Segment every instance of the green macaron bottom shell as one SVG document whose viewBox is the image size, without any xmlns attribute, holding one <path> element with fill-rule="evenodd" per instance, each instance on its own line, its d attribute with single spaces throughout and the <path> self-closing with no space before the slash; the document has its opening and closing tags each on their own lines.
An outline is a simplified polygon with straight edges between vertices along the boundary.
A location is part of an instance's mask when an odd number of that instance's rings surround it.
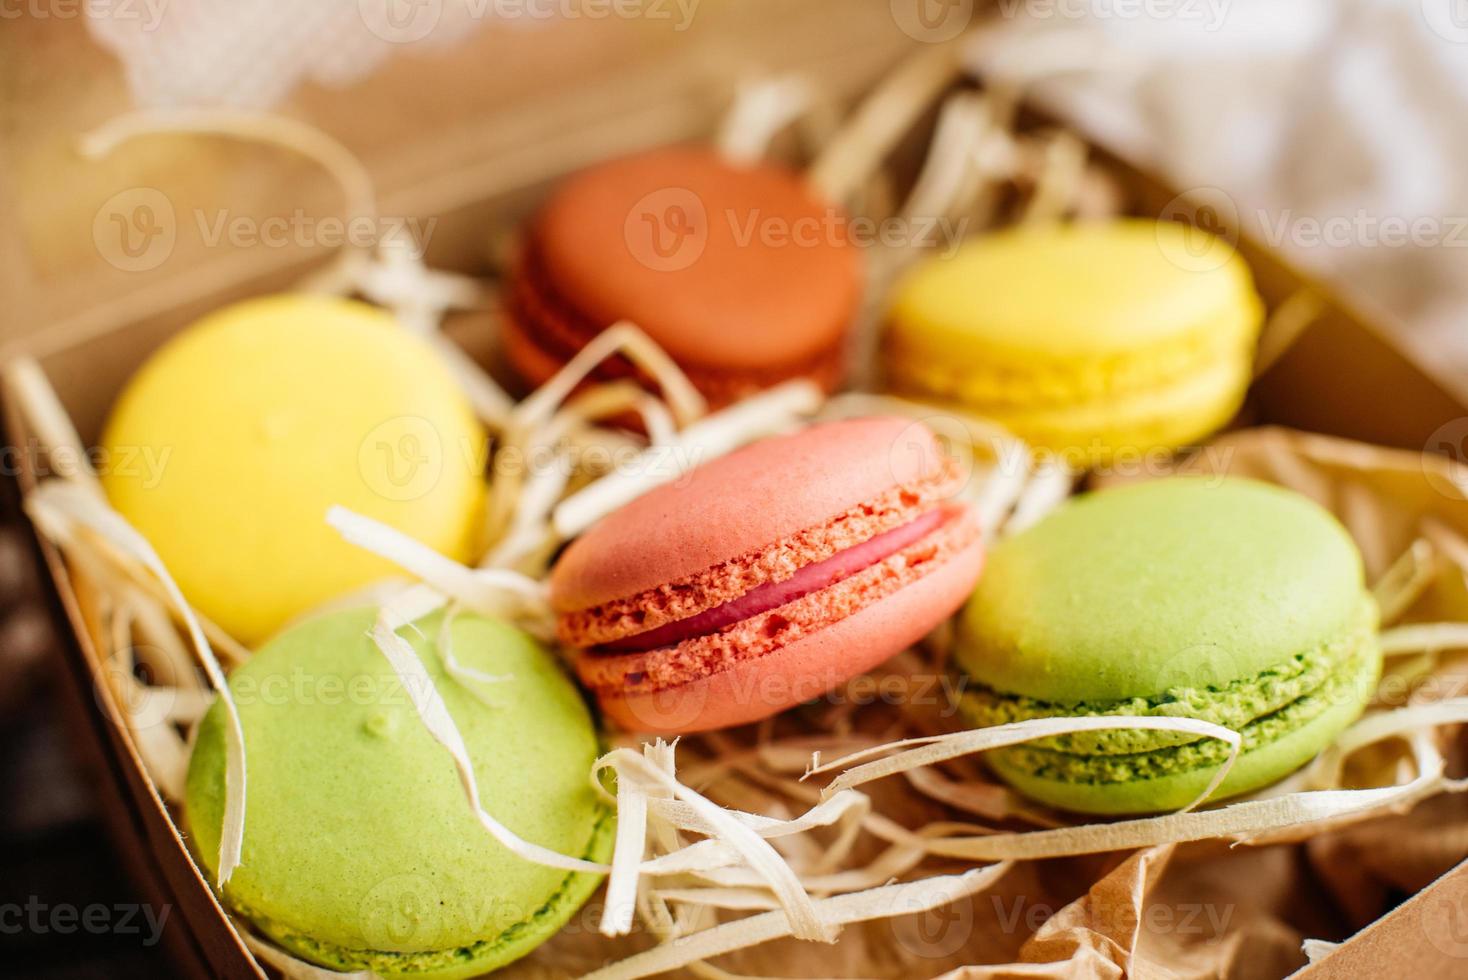
<svg viewBox="0 0 1468 980">
<path fill-rule="evenodd" d="M 600 886 L 601 876 L 572 872 L 565 875 L 560 888 L 531 916 L 497 936 L 442 950 L 408 953 L 352 948 L 329 944 L 294 931 L 244 907 L 236 909 L 284 949 L 306 960 L 344 972 L 369 971 L 382 978 L 415 978 L 419 980 L 463 980 L 496 970 L 532 952 L 564 926 Z M 598 821 L 590 848 L 582 857 L 589 861 L 606 862 L 611 858 L 616 820 L 608 809 Z"/>
<path fill-rule="evenodd" d="M 1229 746 L 1220 739 L 1196 739 L 1183 743 L 1127 754 L 1065 752 L 1039 746 L 1040 742 L 990 752 L 985 759 L 993 771 L 1018 791 L 1042 803 L 1068 811 L 1100 815 L 1148 814 L 1176 810 L 1192 803 L 1203 793 L 1229 754 Z M 1381 672 L 1381 657 L 1374 633 L 1361 641 L 1337 671 L 1322 686 L 1236 729 L 1242 737 L 1242 750 L 1232 769 L 1208 800 L 1217 801 L 1251 792 L 1275 782 L 1306 764 L 1361 715 L 1375 688 Z M 1151 737 L 1151 732 L 1119 730 L 1100 734 L 1134 739 Z M 966 696 L 960 707 L 971 722 L 980 723 L 973 701 Z"/>
<path fill-rule="evenodd" d="M 977 728 L 1064 715 L 1088 717 L 1115 715 L 1194 718 L 1237 730 L 1290 707 L 1298 725 L 1308 721 L 1297 702 L 1344 674 L 1354 674 L 1351 662 L 1374 644 L 1378 620 L 1376 605 L 1369 596 L 1363 596 L 1349 625 L 1331 639 L 1268 670 L 1218 686 L 1187 684 L 1187 676 L 1198 661 L 1226 659 L 1227 651 L 1205 646 L 1189 648 L 1180 655 L 1174 671 L 1179 682 L 1157 695 L 1104 702 L 1058 703 L 998 692 L 976 683 L 964 693 L 964 715 Z M 1199 735 L 1140 729 L 1118 729 L 1068 734 L 1027 743 L 1027 749 L 1086 756 L 1132 755 L 1199 741 Z M 1206 671 L 1217 674 L 1214 663 Z"/>
<path fill-rule="evenodd" d="M 423 725 L 406 688 L 368 634 L 376 612 L 361 608 L 318 616 L 278 635 L 229 676 L 244 730 L 247 785 L 242 860 L 221 894 L 222 902 L 294 955 L 334 970 L 371 970 L 382 977 L 451 980 L 485 974 L 522 957 L 559 930 L 601 882 L 601 875 L 565 871 L 527 861 L 488 835 L 465 797 L 451 757 Z M 551 654 L 531 637 L 501 622 L 467 614 L 453 618 L 445 632 L 459 663 L 492 679 L 451 677 L 439 656 L 443 616 L 429 616 L 400 633 L 412 645 L 472 757 L 482 807 L 517 836 L 560 853 L 604 863 L 612 848 L 615 819 L 589 781 L 591 768 L 602 749 L 585 702 Z M 185 816 L 192 848 L 211 881 L 215 872 L 224 813 L 225 712 L 216 703 L 199 727 L 186 781 Z"/>
</svg>

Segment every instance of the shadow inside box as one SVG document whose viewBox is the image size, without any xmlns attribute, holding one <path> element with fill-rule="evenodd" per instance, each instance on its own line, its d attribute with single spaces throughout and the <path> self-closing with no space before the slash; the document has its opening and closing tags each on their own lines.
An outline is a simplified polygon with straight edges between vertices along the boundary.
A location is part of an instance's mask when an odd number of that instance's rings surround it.
<svg viewBox="0 0 1468 980">
<path fill-rule="evenodd" d="M 69 747 L 52 686 L 44 683 L 19 705 L 0 715 L 0 816 L 0 974 L 37 980 L 163 978 L 178 976 L 166 957 L 160 936 L 174 910 L 142 902 L 128 879 L 100 821 L 85 774 Z"/>
</svg>

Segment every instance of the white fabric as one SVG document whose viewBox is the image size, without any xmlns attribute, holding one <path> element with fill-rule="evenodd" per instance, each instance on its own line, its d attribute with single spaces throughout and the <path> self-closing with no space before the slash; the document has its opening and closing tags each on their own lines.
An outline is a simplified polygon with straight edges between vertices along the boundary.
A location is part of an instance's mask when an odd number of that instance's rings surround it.
<svg viewBox="0 0 1468 980">
<path fill-rule="evenodd" d="M 1035 83 L 1037 95 L 1084 122 L 1135 161 L 1154 167 L 1180 188 L 1218 187 L 1216 197 L 1236 209 L 1245 230 L 1346 289 L 1360 291 L 1410 324 L 1410 343 L 1449 357 L 1456 372 L 1468 370 L 1468 91 L 1468 0 L 1002 0 L 999 29 L 980 37 L 970 54 L 977 69 Z"/>
<path fill-rule="evenodd" d="M 554 6 L 497 3 L 492 0 L 96 0 L 87 6 L 90 33 L 121 60 L 134 102 L 139 108 L 189 106 L 272 107 L 304 80 L 330 87 L 347 86 L 367 76 L 386 58 L 409 47 L 420 49 L 447 45 L 488 24 L 527 23 L 544 20 Z M 501 18 L 502 11 L 520 15 Z"/>
</svg>

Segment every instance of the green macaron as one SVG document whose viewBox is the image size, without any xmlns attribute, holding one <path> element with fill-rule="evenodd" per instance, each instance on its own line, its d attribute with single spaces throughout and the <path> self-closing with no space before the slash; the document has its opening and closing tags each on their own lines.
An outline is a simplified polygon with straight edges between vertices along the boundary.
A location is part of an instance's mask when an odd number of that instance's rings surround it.
<svg viewBox="0 0 1468 980">
<path fill-rule="evenodd" d="M 960 707 L 969 723 L 982 727 L 1040 717 L 1132 715 L 1196 718 L 1233 729 L 1243 736 L 1242 754 L 1212 798 L 1243 794 L 1275 781 L 1306 763 L 1361 714 L 1374 689 L 1381 667 L 1375 603 L 1364 586 L 1360 553 L 1343 527 L 1317 504 L 1293 492 L 1250 480 L 1176 477 L 1081 496 L 993 549 L 984 576 L 961 616 L 955 660 L 968 679 Z M 999 776 L 1030 797 L 1065 810 L 1101 814 L 1149 813 L 1181 808 L 1204 791 L 1229 752 L 1226 742 L 1187 734 L 1123 728 L 1054 737 L 988 753 L 988 762 Z"/>
<path fill-rule="evenodd" d="M 489 972 L 529 952 L 561 928 L 599 884 L 599 875 L 563 871 L 530 862 L 494 840 L 479 822 L 460 787 L 451 755 L 430 736 L 390 664 L 368 636 L 373 610 L 350 610 L 313 618 L 279 635 L 230 676 L 244 731 L 248 781 L 242 861 L 224 888 L 224 902 L 289 952 L 335 970 L 370 970 L 383 977 L 462 978 Z M 456 724 L 474 764 L 482 807 L 521 838 L 569 856 L 603 862 L 610 850 L 614 820 L 590 784 L 589 773 L 600 748 L 590 717 L 578 693 L 543 646 L 504 623 L 468 614 L 455 617 L 448 628 L 453 656 L 461 665 L 496 678 L 456 680 L 447 673 L 434 645 L 444 621 L 439 613 L 404 630 Z M 186 815 L 194 851 L 212 875 L 218 855 L 224 806 L 225 716 L 217 703 L 200 725 L 186 783 Z"/>
</svg>

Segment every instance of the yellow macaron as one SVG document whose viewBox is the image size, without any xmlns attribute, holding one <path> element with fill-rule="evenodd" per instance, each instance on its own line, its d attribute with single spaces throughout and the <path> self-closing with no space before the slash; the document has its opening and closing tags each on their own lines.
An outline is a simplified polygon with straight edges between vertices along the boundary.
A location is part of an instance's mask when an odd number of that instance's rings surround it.
<svg viewBox="0 0 1468 980">
<path fill-rule="evenodd" d="M 891 308 L 884 349 L 889 386 L 899 394 L 947 403 L 995 420 L 1036 447 L 1058 453 L 1079 467 L 1104 463 L 1125 454 L 1182 446 L 1221 428 L 1238 410 L 1248 385 L 1263 309 L 1247 266 L 1228 243 L 1180 223 L 1123 219 L 1007 231 L 972 240 L 953 254 L 924 261 L 899 282 Z"/>
<path fill-rule="evenodd" d="M 470 559 L 483 500 L 486 435 L 454 379 L 428 344 L 400 328 L 389 313 L 364 304 L 332 297 L 288 294 L 230 305 L 192 325 L 156 352 L 127 384 L 104 431 L 104 488 L 112 505 L 151 542 L 191 603 L 242 641 L 256 645 L 293 617 L 328 600 L 394 573 L 394 566 L 343 541 L 325 522 L 327 509 L 338 504 L 393 526 L 458 561 Z"/>
</svg>

